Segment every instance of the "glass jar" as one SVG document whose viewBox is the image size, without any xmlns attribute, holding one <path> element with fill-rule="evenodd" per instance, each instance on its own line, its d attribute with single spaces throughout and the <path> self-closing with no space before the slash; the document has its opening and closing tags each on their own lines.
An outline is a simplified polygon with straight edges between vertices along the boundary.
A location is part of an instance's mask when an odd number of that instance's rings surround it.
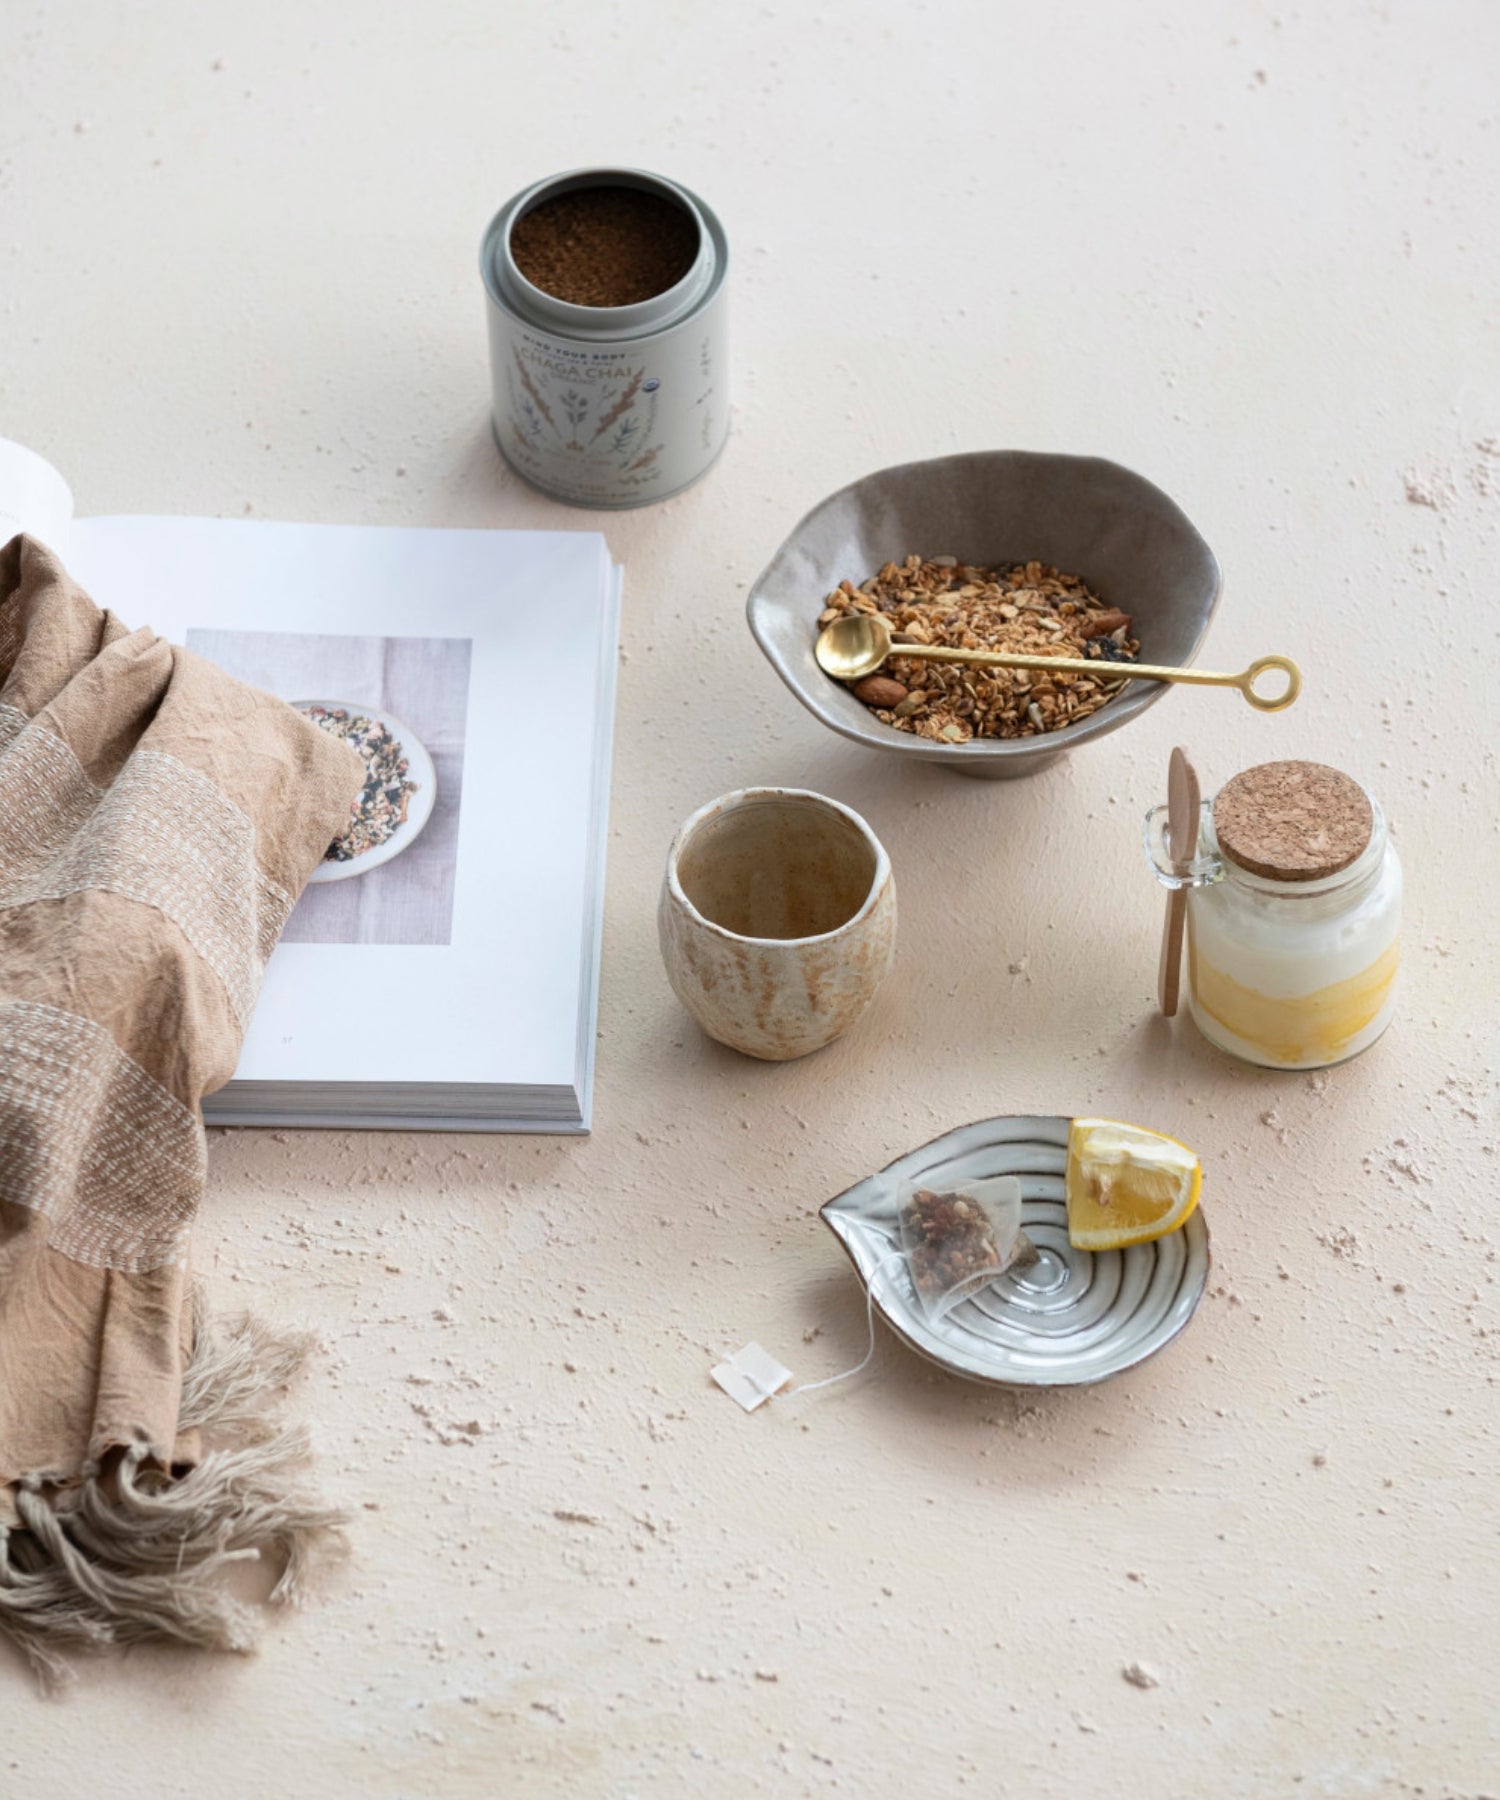
<svg viewBox="0 0 1500 1800">
<path fill-rule="evenodd" d="M 1318 857 L 1328 838 L 1315 811 L 1280 821 L 1285 869 L 1234 854 L 1246 836 L 1243 804 L 1234 819 L 1237 830 L 1221 843 L 1222 803 L 1234 783 L 1202 806 L 1196 852 L 1190 863 L 1175 862 L 1168 847 L 1166 806 L 1153 809 L 1146 819 L 1146 850 L 1155 874 L 1165 887 L 1186 889 L 1189 1011 L 1197 1027 L 1210 1042 L 1245 1061 L 1272 1068 L 1317 1070 L 1358 1055 L 1381 1035 L 1392 1018 L 1396 996 L 1403 875 L 1383 814 L 1372 796 L 1348 777 L 1311 764 L 1271 764 L 1235 778 L 1239 784 L 1276 770 L 1312 770 L 1346 785 L 1368 805 L 1368 838 L 1345 865 L 1318 874 Z"/>
</svg>

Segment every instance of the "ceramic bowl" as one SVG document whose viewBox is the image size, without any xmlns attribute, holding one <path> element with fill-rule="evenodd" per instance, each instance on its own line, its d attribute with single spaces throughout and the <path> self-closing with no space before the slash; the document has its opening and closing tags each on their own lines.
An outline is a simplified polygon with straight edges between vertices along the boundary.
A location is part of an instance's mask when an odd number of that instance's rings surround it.
<svg viewBox="0 0 1500 1800">
<path fill-rule="evenodd" d="M 709 1036 L 755 1058 L 785 1062 L 817 1050 L 845 1032 L 867 1008 L 894 959 L 896 892 L 887 853 L 865 821 L 848 806 L 807 790 L 758 788 L 727 794 L 695 812 L 679 830 L 670 850 L 658 908 L 659 941 L 672 989 Z"/>
<path fill-rule="evenodd" d="M 1136 681 L 1089 718 L 1043 737 L 943 745 L 886 726 L 815 663 L 816 620 L 829 593 L 845 578 L 859 585 L 885 564 L 913 553 L 955 556 L 967 563 L 1000 565 L 1035 559 L 1083 577 L 1107 603 L 1131 613 L 1142 660 L 1180 666 L 1193 662 L 1210 623 L 1222 584 L 1214 553 L 1179 507 L 1150 481 L 1117 463 L 1094 457 L 1014 451 L 983 451 L 900 465 L 877 472 L 825 499 L 801 520 L 754 584 L 748 600 L 749 627 L 774 668 L 803 705 L 830 728 L 863 746 L 993 779 L 1034 773 L 1076 746 L 1119 729 L 1163 696 L 1167 684 Z"/>
</svg>

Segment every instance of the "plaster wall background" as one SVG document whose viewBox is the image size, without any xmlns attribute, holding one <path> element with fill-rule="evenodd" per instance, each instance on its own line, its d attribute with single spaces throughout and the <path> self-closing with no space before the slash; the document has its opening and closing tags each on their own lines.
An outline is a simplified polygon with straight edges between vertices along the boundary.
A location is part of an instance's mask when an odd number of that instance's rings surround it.
<svg viewBox="0 0 1500 1800">
<path fill-rule="evenodd" d="M 596 1130 L 589 1141 L 220 1132 L 195 1254 L 216 1304 L 319 1325 L 329 1350 L 302 1394 L 326 1485 L 354 1509 L 353 1558 L 313 1612 L 273 1625 L 253 1662 L 154 1652 L 88 1667 L 72 1700 L 48 1707 L 1 1656 L 0 1794 L 609 1797 L 782 1795 L 1475 1796 L 1500 1791 L 1494 1679 L 1498 1440 L 1495 587 L 1500 546 L 1500 13 L 1482 1 L 853 4 L 268 4 L 8 5 L 0 125 L 0 427 L 61 467 L 85 512 L 172 511 L 367 522 L 602 527 L 627 569 Z M 994 786 L 905 769 L 827 736 L 779 687 L 742 624 L 744 589 L 795 518 L 827 491 L 885 462 L 998 444 L 1102 453 L 1137 467 L 1180 500 L 1219 554 L 1227 591 L 1203 661 L 1230 668 L 1273 648 L 1303 660 L 1306 697 L 1279 718 L 1190 690 L 1030 782 Z M 942 1378 L 885 1337 L 860 1380 L 746 1419 L 707 1382 L 710 1363 L 753 1336 L 811 1380 L 863 1353 L 864 1300 L 815 1207 L 850 1181 L 956 1122 L 1003 1111 L 1099 1112 L 1159 1125 L 1201 1151 L 1216 1261 L 1210 1297 L 1180 1343 L 1132 1375 L 1086 1393 L 1010 1397 Z M 508 477 L 491 446 L 477 240 L 493 209 L 537 175 L 592 161 L 630 161 L 680 177 L 722 212 L 733 244 L 734 438 L 711 478 L 674 502 L 623 517 L 569 512 Z M 1315 1078 L 1250 1072 L 1151 1016 L 1159 909 L 1137 832 L 1180 740 L 1212 787 L 1253 760 L 1305 754 L 1367 778 L 1391 815 L 1408 875 L 1407 992 L 1398 1026 L 1362 1061 Z M 896 971 L 859 1030 L 803 1064 L 760 1067 L 704 1041 L 671 998 L 656 955 L 653 899 L 673 826 L 712 794 L 750 782 L 815 786 L 862 810 L 891 850 L 903 913 Z M 1135 1659 L 1161 1676 L 1148 1692 L 1121 1679 Z"/>
</svg>

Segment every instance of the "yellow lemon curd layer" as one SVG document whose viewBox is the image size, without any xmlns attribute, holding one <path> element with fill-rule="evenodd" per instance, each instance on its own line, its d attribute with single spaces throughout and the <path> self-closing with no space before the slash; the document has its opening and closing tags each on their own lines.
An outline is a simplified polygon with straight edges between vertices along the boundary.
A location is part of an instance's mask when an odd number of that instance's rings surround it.
<svg viewBox="0 0 1500 1800">
<path fill-rule="evenodd" d="M 1381 1014 L 1390 999 L 1399 961 L 1399 939 L 1395 939 L 1370 966 L 1353 976 L 1296 997 L 1273 997 L 1240 983 L 1207 961 L 1194 945 L 1190 947 L 1190 977 L 1195 1005 L 1207 1016 L 1276 1063 L 1291 1065 L 1339 1061 Z"/>
</svg>

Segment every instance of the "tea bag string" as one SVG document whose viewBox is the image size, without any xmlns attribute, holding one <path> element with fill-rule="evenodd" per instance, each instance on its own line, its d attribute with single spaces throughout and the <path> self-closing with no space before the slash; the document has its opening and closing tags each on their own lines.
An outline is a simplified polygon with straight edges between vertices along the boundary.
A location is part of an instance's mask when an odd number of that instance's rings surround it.
<svg viewBox="0 0 1500 1800">
<path fill-rule="evenodd" d="M 875 1351 L 876 1337 L 874 1321 L 875 1287 L 876 1278 L 890 1263 L 906 1260 L 906 1250 L 898 1248 L 887 1255 L 872 1268 L 867 1284 L 867 1310 L 868 1346 L 865 1354 L 858 1364 L 846 1370 L 821 1380 L 801 1384 L 784 1392 L 779 1398 L 786 1399 L 830 1386 L 848 1379 L 862 1372 L 872 1360 Z"/>
</svg>

